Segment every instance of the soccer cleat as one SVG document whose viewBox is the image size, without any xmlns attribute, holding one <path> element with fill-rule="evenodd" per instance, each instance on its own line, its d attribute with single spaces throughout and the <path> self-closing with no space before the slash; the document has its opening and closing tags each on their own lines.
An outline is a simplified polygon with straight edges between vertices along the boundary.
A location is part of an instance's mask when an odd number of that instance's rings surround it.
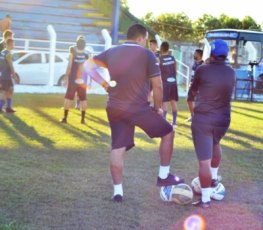
<svg viewBox="0 0 263 230">
<path fill-rule="evenodd" d="M 113 195 L 112 200 L 114 202 L 122 202 L 123 201 L 123 197 L 120 195 L 118 194 L 114 196 Z"/>
<path fill-rule="evenodd" d="M 202 202 L 202 200 L 199 200 L 194 202 L 191 204 L 197 207 L 200 207 L 204 209 L 212 207 L 211 206 L 210 202 L 211 203 L 210 201 L 206 202 Z"/>
<path fill-rule="evenodd" d="M 185 120 L 187 122 L 192 122 L 192 117 L 190 117 Z"/>
<path fill-rule="evenodd" d="M 65 118 L 63 118 L 59 121 L 62 123 L 67 123 L 67 119 Z"/>
<path fill-rule="evenodd" d="M 81 124 L 86 124 L 85 120 L 83 119 L 81 119 Z"/>
<path fill-rule="evenodd" d="M 8 113 L 13 113 L 17 111 L 11 108 L 12 107 L 8 107 L 4 110 Z"/>
<path fill-rule="evenodd" d="M 161 179 L 159 176 L 157 179 L 157 186 L 161 187 L 164 186 L 176 185 L 182 183 L 184 183 L 184 179 L 182 179 L 177 176 L 173 175 L 169 173 L 167 178 L 165 179 Z"/>
</svg>

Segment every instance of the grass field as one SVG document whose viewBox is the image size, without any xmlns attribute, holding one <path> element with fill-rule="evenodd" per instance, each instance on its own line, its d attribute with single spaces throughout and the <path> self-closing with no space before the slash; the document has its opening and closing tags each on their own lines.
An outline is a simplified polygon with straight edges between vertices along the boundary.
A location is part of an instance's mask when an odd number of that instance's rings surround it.
<svg viewBox="0 0 263 230">
<path fill-rule="evenodd" d="M 182 230 L 184 219 L 193 214 L 199 214 L 206 220 L 206 229 L 217 230 L 258 230 L 263 229 L 263 151 L 263 103 L 233 102 L 232 113 L 232 122 L 228 133 L 222 142 L 223 152 L 222 164 L 219 172 L 223 178 L 223 183 L 226 188 L 226 195 L 224 201 L 212 203 L 212 208 L 208 210 L 201 210 L 190 205 L 186 206 L 179 206 L 173 203 L 166 203 L 161 200 L 159 194 L 159 189 L 155 186 L 159 163 L 158 152 L 158 140 L 150 139 L 140 130 L 136 130 L 136 147 L 130 151 L 125 160 L 124 185 L 125 200 L 122 204 L 111 203 L 112 188 L 111 179 L 108 167 L 108 159 L 110 147 L 110 133 L 104 108 L 106 103 L 106 97 L 98 95 L 88 95 L 87 125 L 81 125 L 79 111 L 74 109 L 70 111 L 67 125 L 57 122 L 62 116 L 63 95 L 50 95 L 16 94 L 14 98 L 14 107 L 18 110 L 14 115 L 4 113 L 0 114 L 0 230 L 7 230 L 53 230 L 134 229 L 157 230 L 161 229 Z M 197 176 L 197 163 L 191 139 L 190 124 L 183 121 L 189 116 L 183 97 L 179 104 L 178 126 L 176 130 L 174 153 L 171 166 L 172 172 L 182 175 L 188 184 Z"/>
</svg>

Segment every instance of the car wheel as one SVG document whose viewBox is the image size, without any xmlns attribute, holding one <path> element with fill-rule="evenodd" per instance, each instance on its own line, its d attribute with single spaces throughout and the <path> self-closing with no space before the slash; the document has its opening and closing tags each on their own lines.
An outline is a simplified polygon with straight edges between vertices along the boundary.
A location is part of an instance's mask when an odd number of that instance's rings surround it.
<svg viewBox="0 0 263 230">
<path fill-rule="evenodd" d="M 62 75 L 59 79 L 57 85 L 59 86 L 63 86 L 63 83 L 65 75 Z"/>
</svg>

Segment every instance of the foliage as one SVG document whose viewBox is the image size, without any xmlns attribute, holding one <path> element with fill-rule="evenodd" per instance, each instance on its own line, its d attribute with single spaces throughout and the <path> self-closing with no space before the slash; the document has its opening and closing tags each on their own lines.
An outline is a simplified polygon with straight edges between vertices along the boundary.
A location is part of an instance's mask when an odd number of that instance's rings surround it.
<svg viewBox="0 0 263 230">
<path fill-rule="evenodd" d="M 205 14 L 194 22 L 191 21 L 186 14 L 182 13 L 174 14 L 167 13 L 156 17 L 153 16 L 153 13 L 147 13 L 143 19 L 144 22 L 151 27 L 162 37 L 167 40 L 178 41 L 187 41 L 196 42 L 200 41 L 203 37 L 206 31 L 214 29 L 226 28 L 239 29 L 244 29 L 257 30 L 261 31 L 261 27 L 249 16 L 247 16 L 241 21 L 237 18 L 232 18 L 224 14 L 220 15 L 218 18 L 208 14 Z"/>
</svg>

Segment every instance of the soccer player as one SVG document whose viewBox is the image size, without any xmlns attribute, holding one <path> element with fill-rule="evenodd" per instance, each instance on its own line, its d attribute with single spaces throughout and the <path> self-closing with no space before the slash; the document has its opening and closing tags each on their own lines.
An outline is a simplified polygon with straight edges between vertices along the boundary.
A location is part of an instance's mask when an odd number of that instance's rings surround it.
<svg viewBox="0 0 263 230">
<path fill-rule="evenodd" d="M 101 66 L 106 67 L 109 71 L 111 80 L 116 82 L 116 86 L 108 88 L 108 100 L 106 110 L 110 126 L 111 132 L 112 147 L 110 155 L 110 169 L 113 182 L 113 195 L 112 200 L 120 203 L 123 199 L 123 177 L 124 157 L 127 151 L 134 146 L 134 134 L 136 126 L 141 128 L 149 137 L 153 138 L 157 137 L 161 138 L 159 150 L 160 160 L 159 174 L 157 178 L 157 186 L 165 186 L 178 184 L 184 181 L 178 177 L 170 174 L 170 163 L 172 155 L 174 134 L 172 126 L 162 117 L 162 97 L 163 91 L 159 65 L 154 53 L 145 48 L 148 34 L 146 28 L 139 24 L 134 24 L 127 30 L 127 42 L 121 45 L 109 49 L 95 56 L 84 64 L 84 68 L 92 77 L 99 74 L 96 70 Z M 154 104 L 153 108 L 148 104 L 147 97 L 149 90 L 149 85 L 150 81 L 152 85 Z"/>
<path fill-rule="evenodd" d="M 64 117 L 59 121 L 66 124 L 69 110 L 71 103 L 74 98 L 76 92 L 80 101 L 81 120 L 81 124 L 85 124 L 85 116 L 87 104 L 86 97 L 86 87 L 85 83 L 81 77 L 81 69 L 83 64 L 89 57 L 85 50 L 85 46 L 86 44 L 85 40 L 83 36 L 78 36 L 76 43 L 76 46 L 70 47 L 69 61 L 66 72 L 65 77 L 65 85 L 67 85 L 67 89 L 65 97 L 64 106 Z"/>
<path fill-rule="evenodd" d="M 176 125 L 177 111 L 177 102 L 179 98 L 178 95 L 178 90 L 176 78 L 176 61 L 174 57 L 170 54 L 169 53 L 169 44 L 167 41 L 163 41 L 161 45 L 160 50 L 160 58 L 159 56 L 161 74 L 163 86 L 163 116 L 166 120 L 167 111 L 169 102 L 172 110 L 172 118 L 173 116 L 172 125 L 174 129 Z"/>
<path fill-rule="evenodd" d="M 205 62 L 202 59 L 203 54 L 203 50 L 199 49 L 196 49 L 194 53 L 194 62 L 192 68 L 192 74 L 190 84 L 193 82 L 194 74 L 197 68 Z M 187 103 L 190 114 L 190 116 L 186 121 L 190 122 L 192 121 L 194 102 L 195 95 L 190 94 L 189 90 L 188 92 L 187 99 Z"/>
<path fill-rule="evenodd" d="M 10 38 L 13 39 L 14 33 L 10 30 L 6 30 L 2 33 L 3 35 L 3 37 L 1 42 L 0 43 L 0 52 L 6 48 L 6 40 Z"/>
<path fill-rule="evenodd" d="M 219 39 L 211 42 L 211 49 L 210 60 L 208 64 L 204 64 L 197 68 L 195 72 L 194 78 L 189 90 L 194 95 L 196 95 L 194 111 L 191 127 L 194 146 L 199 163 L 199 177 L 201 185 L 201 189 L 202 195 L 201 200 L 193 203 L 194 205 L 205 208 L 210 208 L 210 203 L 211 187 L 215 187 L 218 183 L 218 170 L 220 163 L 222 150 L 220 145 L 220 141 L 227 131 L 230 124 L 231 97 L 235 81 L 235 72 L 225 61 L 228 55 L 228 47 L 227 43 Z"/>
<path fill-rule="evenodd" d="M 16 75 L 14 70 L 11 52 L 14 46 L 14 40 L 10 38 L 5 41 L 6 48 L 0 52 L 0 90 L 1 94 L 0 105 L 0 111 L 1 113 L 6 100 L 7 104 L 6 111 L 8 113 L 14 113 L 15 111 L 12 107 L 12 98 L 14 89 L 13 85 L 12 78 L 17 82 L 19 80 Z"/>
<path fill-rule="evenodd" d="M 151 51 L 155 54 L 158 59 L 160 55 L 160 50 L 159 52 L 156 39 L 150 39 L 149 43 L 149 47 Z"/>
</svg>

